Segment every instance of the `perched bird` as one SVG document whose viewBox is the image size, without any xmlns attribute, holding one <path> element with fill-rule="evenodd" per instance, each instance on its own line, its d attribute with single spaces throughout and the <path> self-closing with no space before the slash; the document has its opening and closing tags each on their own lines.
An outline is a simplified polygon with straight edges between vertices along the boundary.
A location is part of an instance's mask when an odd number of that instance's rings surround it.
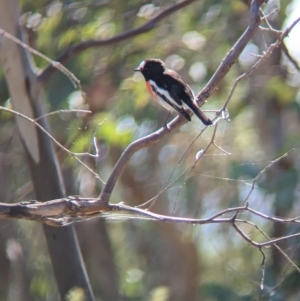
<svg viewBox="0 0 300 301">
<path fill-rule="evenodd" d="M 145 78 L 147 87 L 152 97 L 162 106 L 169 111 L 175 111 L 177 112 L 189 121 L 192 121 L 188 110 L 190 110 L 201 120 L 204 125 L 211 125 L 212 121 L 200 110 L 196 103 L 194 94 L 190 87 L 181 79 L 178 73 L 167 68 L 164 62 L 159 59 L 148 59 L 143 61 L 135 71 L 141 72 Z"/>
</svg>

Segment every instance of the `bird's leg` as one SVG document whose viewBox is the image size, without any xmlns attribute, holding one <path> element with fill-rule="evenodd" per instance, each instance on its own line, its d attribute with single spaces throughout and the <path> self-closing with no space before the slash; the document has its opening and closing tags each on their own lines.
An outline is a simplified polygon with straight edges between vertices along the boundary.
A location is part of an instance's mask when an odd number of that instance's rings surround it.
<svg viewBox="0 0 300 301">
<path fill-rule="evenodd" d="M 166 118 L 164 123 L 164 127 L 170 132 L 170 129 L 167 123 L 168 120 L 170 115 L 170 111 L 168 111 L 168 113 L 167 118 Z"/>
</svg>

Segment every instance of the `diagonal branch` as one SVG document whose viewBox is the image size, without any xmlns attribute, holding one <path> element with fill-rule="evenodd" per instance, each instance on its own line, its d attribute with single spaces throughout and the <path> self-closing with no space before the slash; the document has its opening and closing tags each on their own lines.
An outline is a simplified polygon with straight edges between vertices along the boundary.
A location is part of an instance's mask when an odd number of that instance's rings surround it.
<svg viewBox="0 0 300 301">
<path fill-rule="evenodd" d="M 113 190 L 119 177 L 125 168 L 126 165 L 135 152 L 139 150 L 150 146 L 156 143 L 180 126 L 186 123 L 186 120 L 183 118 L 178 116 L 166 126 L 149 135 L 137 140 L 133 142 L 126 148 L 117 162 L 114 167 L 107 181 L 105 186 L 102 191 L 100 197 L 104 201 L 109 202 L 110 197 Z"/>
<path fill-rule="evenodd" d="M 296 60 L 290 53 L 287 47 L 284 42 L 283 42 L 281 46 L 281 48 L 284 54 L 286 55 L 288 59 L 298 72 L 299 70 L 300 72 L 300 67 L 298 62 Z"/>
<path fill-rule="evenodd" d="M 221 111 L 226 109 L 228 105 L 228 104 L 232 97 L 238 84 L 243 80 L 253 73 L 254 71 L 258 69 L 265 60 L 268 59 L 275 49 L 279 47 L 283 42 L 284 38 L 288 36 L 288 35 L 292 30 L 300 21 L 300 17 L 295 20 L 283 31 L 281 33 L 277 40 L 269 46 L 267 50 L 264 53 L 249 70 L 244 73 L 238 77 L 235 81 L 225 102 Z"/>
<path fill-rule="evenodd" d="M 65 62 L 76 55 L 77 55 L 85 50 L 96 47 L 106 46 L 118 43 L 136 36 L 150 31 L 158 25 L 160 21 L 167 17 L 173 13 L 190 4 L 196 1 L 194 0 L 185 0 L 168 6 L 162 10 L 154 17 L 149 20 L 142 25 L 136 28 L 128 30 L 111 38 L 100 40 L 93 39 L 81 42 L 70 47 L 63 52 L 56 60 L 58 62 Z M 51 76 L 55 71 L 52 65 L 48 65 L 40 74 L 38 78 L 42 84 L 46 84 Z"/>
<path fill-rule="evenodd" d="M 229 51 L 210 80 L 196 97 L 197 101 L 200 107 L 218 88 L 218 86 L 221 81 L 227 74 L 230 70 L 233 64 L 235 63 L 239 56 L 253 36 L 259 27 L 260 23 L 260 19 L 259 12 L 260 7 L 266 0 L 252 0 L 250 7 L 250 17 L 251 17 L 249 25 L 243 34 L 239 39 L 233 46 Z"/>
</svg>

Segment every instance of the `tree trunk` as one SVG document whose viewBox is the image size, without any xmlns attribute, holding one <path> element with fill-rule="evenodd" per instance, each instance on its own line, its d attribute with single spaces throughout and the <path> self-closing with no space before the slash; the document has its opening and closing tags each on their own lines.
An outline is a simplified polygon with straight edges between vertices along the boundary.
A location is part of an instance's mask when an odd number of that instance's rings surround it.
<svg viewBox="0 0 300 301">
<path fill-rule="evenodd" d="M 43 114 L 43 102 L 42 98 L 43 90 L 37 81 L 37 76 L 32 59 L 29 53 L 21 47 L 6 38 L 2 37 L 0 44 L 0 59 L 3 67 L 9 90 L 14 110 L 22 113 L 31 118 L 35 118 Z M 51 140 L 31 123 L 19 117 L 16 117 L 19 132 L 25 151 L 37 200 L 44 201 L 64 197 L 65 195 L 64 186 L 59 166 L 56 158 Z M 83 289 L 87 300 L 94 300 L 93 295 L 78 246 L 76 235 L 72 226 L 61 228 L 55 228 L 44 225 L 44 230 L 48 245 L 49 252 L 52 262 L 54 272 L 61 298 L 65 299 L 66 294 L 74 287 L 79 287 Z M 2 0 L 0 3 L 0 27 L 11 34 L 26 42 L 22 33 L 22 29 L 19 25 L 19 11 L 15 0 Z M 45 118 L 39 122 L 43 127 L 49 129 Z"/>
</svg>

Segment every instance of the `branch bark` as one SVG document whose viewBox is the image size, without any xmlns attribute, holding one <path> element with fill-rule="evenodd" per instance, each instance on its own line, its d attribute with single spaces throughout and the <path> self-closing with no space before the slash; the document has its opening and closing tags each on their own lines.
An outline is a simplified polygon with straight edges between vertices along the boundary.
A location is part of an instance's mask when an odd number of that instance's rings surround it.
<svg viewBox="0 0 300 301">
<path fill-rule="evenodd" d="M 186 218 L 158 214 L 147 210 L 129 206 L 122 203 L 116 204 L 108 204 L 99 198 L 84 198 L 77 196 L 69 196 L 69 197 L 43 202 L 34 201 L 28 202 L 21 202 L 13 204 L 4 203 L 0 203 L 0 220 L 7 220 L 20 219 L 36 221 L 56 227 L 66 226 L 68 224 L 96 217 L 110 218 L 115 219 L 148 219 L 152 220 L 176 223 L 196 224 L 229 223 L 249 223 L 245 220 L 236 218 L 237 214 L 243 212 L 248 212 L 256 216 L 274 223 L 289 224 L 300 224 L 300 217 L 282 218 L 267 215 L 248 206 L 248 204 L 242 206 L 225 209 L 207 218 L 200 219 Z M 227 216 L 232 213 L 234 217 L 221 217 Z"/>
<path fill-rule="evenodd" d="M 243 34 L 229 51 L 226 56 L 223 60 L 214 74 L 206 85 L 199 93 L 196 97 L 197 102 L 200 107 L 203 103 L 218 89 L 218 86 L 223 78 L 225 77 L 230 70 L 232 66 L 236 61 L 241 53 L 249 42 L 259 27 L 260 23 L 260 19 L 259 12 L 260 7 L 266 0 L 252 0 L 250 7 L 250 21 L 249 25 Z"/>
</svg>

